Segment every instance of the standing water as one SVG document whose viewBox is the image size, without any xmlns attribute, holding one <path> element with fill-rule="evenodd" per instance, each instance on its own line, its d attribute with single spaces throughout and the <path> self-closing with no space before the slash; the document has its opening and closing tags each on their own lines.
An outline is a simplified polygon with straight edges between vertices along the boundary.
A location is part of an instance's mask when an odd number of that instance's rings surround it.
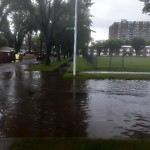
<svg viewBox="0 0 150 150">
<path fill-rule="evenodd" d="M 61 72 L 58 71 L 53 73 L 45 72 L 31 72 L 23 71 L 31 62 L 30 61 L 14 64 L 4 64 L 0 66 L 0 137 L 79 137 L 102 138 L 145 138 L 150 139 L 150 81 L 136 81 L 114 80 L 71 80 L 63 79 Z"/>
</svg>

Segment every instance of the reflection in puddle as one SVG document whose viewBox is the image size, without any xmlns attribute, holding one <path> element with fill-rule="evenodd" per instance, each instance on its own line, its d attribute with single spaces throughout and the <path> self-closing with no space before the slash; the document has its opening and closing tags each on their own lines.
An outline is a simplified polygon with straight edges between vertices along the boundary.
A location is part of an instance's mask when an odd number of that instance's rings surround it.
<svg viewBox="0 0 150 150">
<path fill-rule="evenodd" d="M 150 103 L 149 99 L 150 87 L 150 82 L 148 81 L 133 81 L 113 80 L 95 81 L 91 80 L 87 82 L 87 88 L 89 92 L 88 94 L 89 100 L 89 115 L 90 115 L 89 119 L 91 124 L 88 127 L 88 133 L 89 137 L 115 138 L 124 138 L 128 137 L 133 138 L 143 138 L 145 134 L 145 138 L 149 138 L 150 132 L 150 109 L 149 111 Z M 95 131 L 94 133 L 92 132 Z"/>
<path fill-rule="evenodd" d="M 3 80 L 9 80 L 14 77 L 14 73 L 12 72 L 5 72 L 1 74 L 0 79 Z"/>
<path fill-rule="evenodd" d="M 113 80 L 66 80 L 62 78 L 61 74 L 56 73 L 40 72 L 39 71 L 35 72 L 21 71 L 28 66 L 24 65 L 17 65 L 8 70 L 3 66 L 3 71 L 0 75 L 0 137 L 81 137 L 104 138 L 146 138 L 150 139 L 150 103 L 149 99 L 150 95 L 150 81 L 135 81 Z"/>
</svg>

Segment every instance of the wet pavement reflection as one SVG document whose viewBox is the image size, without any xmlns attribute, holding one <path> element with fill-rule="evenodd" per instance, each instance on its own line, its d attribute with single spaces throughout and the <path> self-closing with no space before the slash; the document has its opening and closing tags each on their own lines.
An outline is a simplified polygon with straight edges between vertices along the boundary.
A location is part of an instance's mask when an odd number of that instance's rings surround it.
<svg viewBox="0 0 150 150">
<path fill-rule="evenodd" d="M 145 138 L 150 139 L 150 99 L 149 101 L 150 93 L 150 81 L 139 81 L 109 80 L 71 80 L 63 79 L 62 73 L 65 67 L 53 73 L 36 71 L 32 72 L 24 71 L 25 68 L 34 63 L 36 66 L 36 62 L 34 60 L 9 64 L 0 64 L 0 133 L 0 137 L 79 137 L 102 138 Z"/>
<path fill-rule="evenodd" d="M 150 98 L 149 100 L 150 94 L 150 82 L 148 81 L 139 81 L 111 80 L 97 81 L 89 80 L 91 81 L 87 81 L 87 87 L 89 91 L 88 93 L 88 97 L 90 101 L 89 106 L 89 116 L 90 114 L 89 120 L 90 124 L 88 127 L 88 132 L 90 137 L 115 138 L 140 138 L 145 139 L 143 138 L 149 139 L 150 137 Z"/>
<path fill-rule="evenodd" d="M 87 97 L 87 93 L 82 92 L 82 83 L 84 87 L 84 82 L 80 82 L 76 85 L 74 81 L 68 80 L 63 80 L 61 72 L 58 71 L 54 73 L 42 72 L 31 72 L 23 71 L 31 62 L 27 62 L 25 63 L 21 63 L 13 66 L 12 64 L 8 65 L 2 65 L 0 76 L 0 133 L 1 137 L 32 137 L 39 136 L 45 137 L 49 136 L 54 137 L 76 137 L 87 136 L 86 131 L 87 125 L 86 120 L 87 118 L 85 109 Z M 77 100 L 75 95 L 78 96 Z M 75 88 L 77 89 L 75 94 Z"/>
</svg>

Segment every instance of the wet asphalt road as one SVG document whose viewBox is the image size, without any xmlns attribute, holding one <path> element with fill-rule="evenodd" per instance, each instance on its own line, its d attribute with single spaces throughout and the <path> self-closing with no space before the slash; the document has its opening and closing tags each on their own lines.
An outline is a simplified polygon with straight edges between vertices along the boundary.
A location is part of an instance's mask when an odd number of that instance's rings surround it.
<svg viewBox="0 0 150 150">
<path fill-rule="evenodd" d="M 49 136 L 54 137 L 71 137 L 86 136 L 86 125 L 84 122 L 84 111 L 80 110 L 80 102 L 74 100 L 74 95 L 73 82 L 69 80 L 62 80 L 62 74 L 58 71 L 53 73 L 43 72 L 30 72 L 23 70 L 32 64 L 36 64 L 38 62 L 34 61 L 28 61 L 16 63 L 0 64 L 0 126 L 0 137 L 45 137 Z M 79 97 L 84 97 L 84 93 L 79 90 L 82 84 L 81 82 L 78 89 L 79 91 Z"/>
</svg>

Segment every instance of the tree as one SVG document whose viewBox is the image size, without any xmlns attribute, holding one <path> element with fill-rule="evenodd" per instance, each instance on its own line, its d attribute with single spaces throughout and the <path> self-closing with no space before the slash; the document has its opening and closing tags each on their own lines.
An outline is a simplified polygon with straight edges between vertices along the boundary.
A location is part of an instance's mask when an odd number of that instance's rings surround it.
<svg viewBox="0 0 150 150">
<path fill-rule="evenodd" d="M 88 45 L 89 45 L 90 40 L 91 42 L 91 30 L 90 28 L 92 24 L 91 18 L 92 16 L 90 13 L 90 7 L 93 5 L 92 0 L 78 0 L 78 49 L 82 49 L 83 51 L 87 50 Z"/>
<path fill-rule="evenodd" d="M 98 53 L 99 56 L 100 54 L 102 51 L 103 49 L 104 51 L 104 41 L 97 41 L 93 43 L 92 44 L 92 49 L 96 49 Z"/>
<path fill-rule="evenodd" d="M 149 13 L 150 11 L 150 1 L 148 0 L 140 0 L 138 1 L 144 2 L 143 13 Z"/>
<path fill-rule="evenodd" d="M 13 36 L 10 30 L 10 26 L 8 21 L 7 16 L 2 17 L 4 18 L 0 18 L 1 22 L 0 20 L 0 35 L 6 39 L 7 39 L 7 41 L 8 43 L 7 42 L 8 46 L 12 47 L 13 45 Z"/>
<path fill-rule="evenodd" d="M 109 49 L 109 54 L 110 56 L 114 53 L 118 55 L 119 53 L 119 51 L 122 45 L 123 45 L 123 41 L 118 39 L 111 39 L 107 41 L 107 45 Z"/>
<path fill-rule="evenodd" d="M 14 47 L 17 54 L 21 48 L 22 44 L 22 43 L 24 39 L 27 34 L 27 33 L 32 32 L 32 29 L 30 29 L 34 26 L 32 26 L 32 22 L 30 18 L 29 14 L 24 11 L 17 11 L 19 12 L 15 12 L 12 16 L 13 23 L 14 29 L 13 28 L 14 32 Z"/>
<path fill-rule="evenodd" d="M 133 38 L 131 41 L 131 46 L 135 49 L 137 57 L 139 54 L 140 56 L 140 50 L 144 48 L 146 43 L 144 39 L 140 38 Z"/>
<path fill-rule="evenodd" d="M 49 57 L 52 44 L 53 40 L 53 32 L 57 23 L 57 18 L 58 20 L 60 16 L 57 14 L 61 14 L 59 11 L 60 3 L 61 5 L 62 0 L 57 0 L 53 1 L 49 0 L 36 0 L 34 1 L 30 0 L 26 1 L 22 0 L 16 0 L 12 1 L 8 0 L 2 0 L 1 5 L 1 9 L 3 6 L 3 10 L 7 10 L 10 12 L 15 12 L 21 11 L 29 15 L 34 18 L 35 21 L 38 26 L 38 27 L 44 38 L 44 39 L 46 46 L 46 64 L 49 65 L 50 61 Z M 17 39 L 19 37 L 22 37 L 17 40 L 21 41 L 24 34 L 26 34 L 25 32 L 21 32 L 23 33 L 21 35 L 17 35 Z M 26 30 L 21 29 L 21 31 L 25 31 Z M 17 15 L 19 15 L 18 13 Z M 18 48 L 17 49 L 18 51 Z"/>
<path fill-rule="evenodd" d="M 91 41 L 91 30 L 90 28 L 92 23 L 91 18 L 92 17 L 90 13 L 90 9 L 89 9 L 92 5 L 92 4 L 91 0 L 78 0 L 78 22 L 77 27 L 78 25 L 77 32 L 77 52 L 78 54 L 78 49 L 81 49 L 83 54 L 86 51 L 90 41 Z M 63 17 L 60 18 L 64 20 L 61 21 L 61 27 L 63 27 L 62 33 L 61 40 L 63 43 L 63 47 L 67 47 L 65 48 L 69 51 L 67 52 L 66 50 L 65 53 L 67 53 L 69 52 L 69 55 L 72 56 L 73 46 L 74 36 L 74 32 L 73 28 L 72 30 L 70 29 L 74 27 L 74 12 L 75 0 L 68 0 L 68 2 L 64 4 L 64 9 L 63 7 L 64 13 Z M 71 30 L 66 30 L 67 27 L 71 28 L 69 29 Z M 65 35 L 65 40 L 64 38 Z"/>
<path fill-rule="evenodd" d="M 150 41 L 146 41 L 146 45 L 150 45 Z"/>
<path fill-rule="evenodd" d="M 109 68 L 111 68 L 112 58 L 113 53 L 115 53 L 119 54 L 119 50 L 121 47 L 122 44 L 123 46 L 123 41 L 118 39 L 109 39 L 111 40 L 107 40 L 106 44 L 109 49 L 109 54 L 110 58 L 109 63 Z"/>
<path fill-rule="evenodd" d="M 32 18 L 37 26 L 44 40 L 44 41 L 46 48 L 46 65 L 50 64 L 50 58 L 51 48 L 54 46 L 59 47 L 63 44 L 62 48 L 63 47 L 67 47 L 68 51 L 70 52 L 70 56 L 72 55 L 73 45 L 73 31 L 69 33 L 65 33 L 65 28 L 69 26 L 74 27 L 74 0 L 33 0 L 27 0 L 29 1 L 21 0 L 1 0 L 0 7 L 0 14 L 5 15 L 10 14 L 14 16 L 13 21 L 15 20 L 15 22 L 17 26 L 22 25 L 19 19 L 14 19 L 18 16 L 22 14 L 23 12 L 23 16 L 29 16 L 24 18 L 26 19 L 21 21 L 24 21 L 23 22 L 27 19 Z M 91 18 L 89 7 L 92 5 L 91 0 L 81 0 L 77 2 L 79 3 L 79 4 L 78 17 L 79 15 L 78 24 L 78 32 L 79 36 L 78 37 L 78 48 L 85 48 L 87 47 L 90 40 L 90 31 L 91 33 L 90 27 L 92 22 L 91 21 L 90 16 Z M 30 33 L 31 30 L 27 27 L 31 27 L 31 25 L 28 21 L 29 26 L 25 26 L 28 24 L 24 24 L 21 29 L 19 33 L 15 32 L 17 36 L 18 37 L 16 38 L 21 37 L 19 41 L 20 44 L 22 40 L 22 37 L 26 34 Z M 61 35 L 66 35 L 67 39 L 64 43 L 64 36 Z M 22 12 L 20 13 L 17 12 Z M 59 49 L 58 52 L 59 54 Z M 21 16 L 20 19 L 21 20 Z"/>
<path fill-rule="evenodd" d="M 0 8 L 4 11 L 0 11 L 3 20 L 6 16 L 10 16 L 8 17 L 11 18 L 12 21 L 11 22 L 13 29 L 14 42 L 13 46 L 14 46 L 16 52 L 18 52 L 20 49 L 22 45 L 23 40 L 25 36 L 28 32 L 31 32 L 31 28 L 35 27 L 35 22 L 33 25 L 34 20 L 31 17 L 27 9 L 29 5 L 27 1 L 23 1 L 15 0 L 13 2 L 9 0 L 1 0 Z"/>
<path fill-rule="evenodd" d="M 8 42 L 6 38 L 2 36 L 0 36 L 0 47 L 8 46 Z"/>
</svg>

